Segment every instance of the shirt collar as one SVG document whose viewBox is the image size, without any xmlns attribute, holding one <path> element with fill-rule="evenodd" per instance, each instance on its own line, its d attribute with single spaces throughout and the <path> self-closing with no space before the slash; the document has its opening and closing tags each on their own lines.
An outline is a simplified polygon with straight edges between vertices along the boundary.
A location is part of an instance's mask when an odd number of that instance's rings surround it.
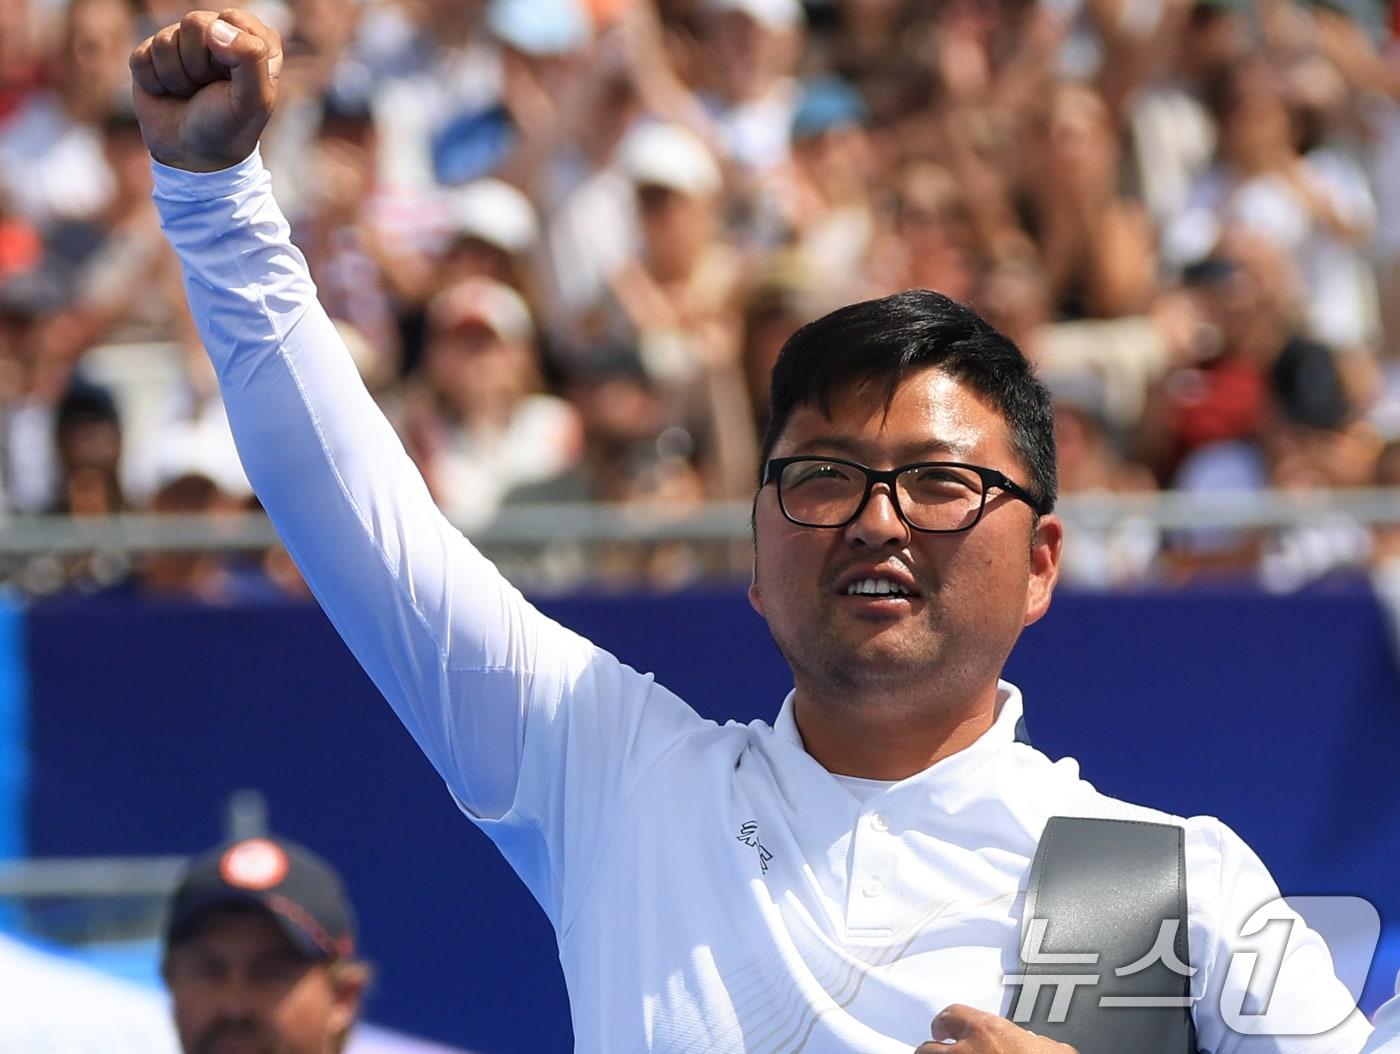
<svg viewBox="0 0 1400 1054">
<path fill-rule="evenodd" d="M 891 787 L 918 786 L 931 793 L 957 786 L 970 772 L 1015 743 L 1027 743 L 1023 715 L 1023 702 L 1020 690 L 1010 682 L 999 680 L 997 686 L 996 715 L 991 727 L 969 746 L 904 780 L 891 783 Z M 794 691 L 789 691 L 773 724 L 774 736 L 806 754 L 793 712 Z"/>
</svg>

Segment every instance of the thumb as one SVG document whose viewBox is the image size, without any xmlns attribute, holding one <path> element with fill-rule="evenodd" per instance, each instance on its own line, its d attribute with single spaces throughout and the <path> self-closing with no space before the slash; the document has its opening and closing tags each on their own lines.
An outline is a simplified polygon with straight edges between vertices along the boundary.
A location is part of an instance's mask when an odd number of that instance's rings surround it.
<svg viewBox="0 0 1400 1054">
<path fill-rule="evenodd" d="M 984 1023 L 984 1019 L 995 1016 L 962 1004 L 950 1004 L 934 1018 L 931 1024 L 931 1035 L 933 1040 L 942 1042 L 963 1040 L 973 1028 Z"/>
<path fill-rule="evenodd" d="M 226 11 L 209 24 L 207 35 L 209 51 L 214 61 L 228 70 L 230 78 L 230 106 L 237 121 L 264 117 L 271 112 L 276 100 L 276 78 L 280 71 L 281 53 L 252 27 L 262 28 L 254 19 L 240 11 Z M 246 21 L 252 25 L 238 25 Z"/>
</svg>

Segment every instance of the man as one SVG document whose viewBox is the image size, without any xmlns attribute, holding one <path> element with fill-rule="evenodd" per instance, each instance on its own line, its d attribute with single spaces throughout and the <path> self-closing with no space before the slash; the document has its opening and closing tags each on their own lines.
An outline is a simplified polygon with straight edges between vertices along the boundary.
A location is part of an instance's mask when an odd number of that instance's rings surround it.
<svg viewBox="0 0 1400 1054">
<path fill-rule="evenodd" d="M 354 960 L 354 919 L 340 879 L 329 864 L 302 847 L 279 838 L 254 837 L 216 848 L 194 860 L 173 896 L 167 922 L 163 974 L 171 995 L 176 1028 L 184 1054 L 220 1054 L 227 1051 L 252 1051 L 261 1054 L 337 1054 L 344 1049 L 367 979 L 367 967 Z"/>
<path fill-rule="evenodd" d="M 1182 820 L 1105 798 L 1079 779 L 1073 761 L 1053 762 L 1016 739 L 1021 694 L 997 677 L 1020 630 L 1048 610 L 1061 548 L 1049 398 L 1016 348 L 972 313 L 933 293 L 912 293 L 841 310 L 793 335 L 776 366 L 764 474 L 754 505 L 755 571 L 751 596 L 793 669 L 795 687 L 772 726 L 706 723 L 671 693 L 535 611 L 442 516 L 352 367 L 288 237 L 254 148 L 275 99 L 278 37 L 247 13 L 192 13 L 133 53 L 136 104 L 153 158 L 163 223 L 186 268 L 188 294 L 219 376 L 247 472 L 321 603 L 472 820 L 496 842 L 555 924 L 580 1051 L 908 1052 L 919 1044 L 960 1054 L 1051 1054 L 1069 1049 L 1002 1019 L 1011 1001 L 1003 977 L 1016 971 L 1022 885 L 1047 818 L 1061 813 L 1181 824 L 1190 883 L 1193 1011 L 1201 1048 L 1220 1054 L 1357 1054 L 1370 1031 L 1335 978 L 1320 938 L 1294 926 L 1274 982 L 1230 966 L 1241 925 L 1278 891 L 1262 865 L 1234 834 L 1213 818 Z M 1279 1010 L 1269 1035 L 1241 1035 L 1226 1026 L 1231 1009 L 1255 1012 L 1266 1002 Z"/>
</svg>

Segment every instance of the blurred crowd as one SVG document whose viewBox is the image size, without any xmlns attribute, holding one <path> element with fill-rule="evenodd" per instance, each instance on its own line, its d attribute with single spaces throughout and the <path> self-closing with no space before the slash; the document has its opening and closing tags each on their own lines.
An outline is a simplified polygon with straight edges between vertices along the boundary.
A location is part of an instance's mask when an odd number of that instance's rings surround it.
<svg viewBox="0 0 1400 1054">
<path fill-rule="evenodd" d="M 355 360 L 447 514 L 469 532 L 491 521 L 503 503 L 599 501 L 673 511 L 752 496 L 770 363 L 792 329 L 839 304 L 919 286 L 974 304 L 1031 356 L 1056 396 L 1065 494 L 1400 486 L 1400 16 L 1376 0 L 261 0 L 245 6 L 282 30 L 286 48 L 279 109 L 261 147 L 283 209 Z M 134 43 L 184 11 L 167 0 L 0 0 L 0 508 L 13 512 L 214 511 L 251 501 L 152 206 L 148 160 L 130 110 L 127 56 Z M 1066 575 L 1092 586 L 1243 572 L 1285 589 L 1344 568 L 1400 559 L 1400 533 L 1325 519 L 1288 532 L 1165 532 L 1141 519 L 1071 537 Z M 213 559 L 55 564 L 30 587 L 109 586 L 131 577 L 146 590 L 227 597 L 255 581 L 296 589 L 296 575 L 276 553 L 237 573 Z M 705 562 L 667 546 L 616 555 L 616 573 L 674 586 L 706 573 Z"/>
</svg>

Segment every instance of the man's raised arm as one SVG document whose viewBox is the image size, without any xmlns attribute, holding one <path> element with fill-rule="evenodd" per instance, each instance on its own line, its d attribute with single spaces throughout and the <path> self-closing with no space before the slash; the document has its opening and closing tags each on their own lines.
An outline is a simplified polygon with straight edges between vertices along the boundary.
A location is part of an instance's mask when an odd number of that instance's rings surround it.
<svg viewBox="0 0 1400 1054">
<path fill-rule="evenodd" d="M 555 858 L 564 828 L 607 815 L 610 796 L 624 792 L 631 765 L 697 719 L 687 708 L 646 706 L 659 689 L 585 641 L 537 613 L 439 513 L 416 467 L 362 383 L 343 343 L 318 301 L 303 258 L 292 244 L 255 147 L 274 106 L 282 57 L 279 36 L 245 11 L 195 12 L 144 42 L 132 55 L 135 106 L 155 167 L 155 193 L 164 229 L 181 257 L 191 309 L 215 368 L 247 474 L 324 610 L 461 802 L 498 839 L 512 826 L 511 842 L 529 847 L 509 856 L 557 922 L 568 898 L 559 889 L 542 889 L 527 871 L 558 874 Z M 578 766 L 577 785 L 554 778 L 565 752 L 587 756 L 599 769 Z M 520 827 L 537 832 L 520 843 Z"/>
<path fill-rule="evenodd" d="M 303 259 L 293 245 L 257 152 L 258 140 L 274 108 L 283 49 L 277 33 L 244 11 L 194 12 L 140 44 L 131 57 L 135 109 L 156 168 L 155 195 L 167 235 L 181 257 L 190 307 L 216 371 L 247 473 L 297 563 L 337 628 L 459 798 L 479 815 L 499 814 L 509 807 L 515 779 L 518 693 L 504 705 L 479 707 L 482 764 L 455 755 L 474 744 L 451 740 L 441 705 L 449 694 L 444 670 L 495 664 L 501 648 L 533 650 L 532 625 L 502 621 L 516 605 L 511 589 L 439 514 L 418 472 L 361 382 L 337 331 L 319 304 Z M 471 582 L 471 596 L 452 587 Z"/>
</svg>

